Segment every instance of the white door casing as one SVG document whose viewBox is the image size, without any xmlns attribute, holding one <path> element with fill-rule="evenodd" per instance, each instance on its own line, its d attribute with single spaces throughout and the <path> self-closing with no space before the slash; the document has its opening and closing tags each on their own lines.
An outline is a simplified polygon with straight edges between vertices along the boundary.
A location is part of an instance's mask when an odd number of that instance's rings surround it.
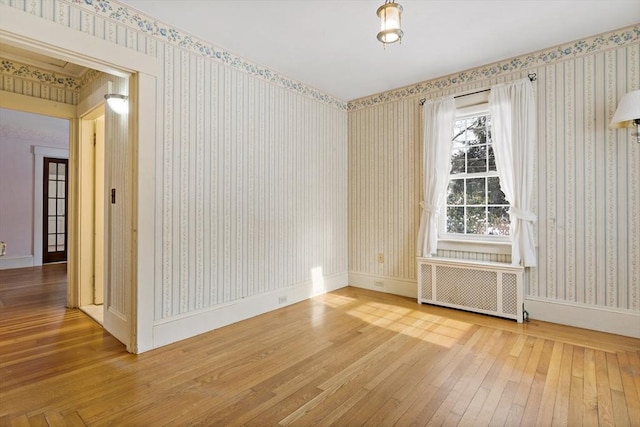
<svg viewBox="0 0 640 427">
<path fill-rule="evenodd" d="M 105 119 L 103 115 L 95 120 L 94 164 L 94 273 L 94 278 L 93 282 L 94 294 L 94 304 L 98 305 L 103 304 L 104 298 L 104 285 L 105 229 L 105 209 L 106 205 L 105 200 L 106 196 L 105 185 Z"/>
<path fill-rule="evenodd" d="M 112 233 L 109 252 L 120 257 L 117 262 L 110 260 L 105 305 L 105 328 L 120 340 L 126 343 L 128 351 L 137 353 L 153 348 L 153 286 L 137 286 L 143 281 L 153 284 L 155 268 L 153 253 L 155 233 L 154 177 L 155 137 L 158 120 L 155 106 L 157 79 L 161 72 L 158 59 L 106 41 L 86 35 L 75 30 L 0 3 L 0 13 L 3 17 L 0 33 L 0 42 L 54 57 L 124 78 L 139 70 L 134 80 L 135 84 L 130 94 L 130 121 L 124 144 L 118 147 L 120 151 L 114 154 L 118 158 L 125 157 L 122 173 L 108 186 L 117 190 L 116 206 L 109 210 L 108 226 Z M 70 219 L 72 226 L 69 231 L 70 240 L 68 274 L 69 281 L 68 306 L 78 306 L 78 230 L 73 223 L 78 215 L 78 187 L 73 185 L 70 191 Z M 73 123 L 69 157 L 71 164 L 77 161 L 80 126 L 76 114 Z M 72 167 L 70 182 L 78 180 L 77 169 Z M 114 270 L 116 274 L 116 282 L 111 282 Z M 137 126 L 140 121 L 146 126 Z M 143 176 L 137 171 L 145 171 Z M 114 184 L 126 187 L 118 188 Z"/>
</svg>

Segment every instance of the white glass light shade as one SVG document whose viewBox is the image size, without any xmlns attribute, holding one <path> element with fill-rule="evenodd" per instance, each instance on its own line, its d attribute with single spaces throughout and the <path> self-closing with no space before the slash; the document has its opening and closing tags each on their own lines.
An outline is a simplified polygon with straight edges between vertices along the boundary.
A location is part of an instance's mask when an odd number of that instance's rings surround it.
<svg viewBox="0 0 640 427">
<path fill-rule="evenodd" d="M 128 97 L 124 95 L 118 94 L 106 94 L 105 98 L 109 107 L 117 114 L 128 114 Z"/>
<path fill-rule="evenodd" d="M 403 10 L 402 6 L 393 2 L 387 2 L 378 8 L 377 14 L 381 21 L 381 31 L 376 35 L 379 41 L 385 44 L 397 42 L 402 39 L 403 35 L 401 28 L 401 14 Z"/>
<path fill-rule="evenodd" d="M 616 128 L 629 127 L 633 127 L 634 125 L 633 120 L 640 120 L 640 89 L 626 93 L 621 99 L 617 109 L 612 118 L 610 125 L 610 127 Z"/>
</svg>

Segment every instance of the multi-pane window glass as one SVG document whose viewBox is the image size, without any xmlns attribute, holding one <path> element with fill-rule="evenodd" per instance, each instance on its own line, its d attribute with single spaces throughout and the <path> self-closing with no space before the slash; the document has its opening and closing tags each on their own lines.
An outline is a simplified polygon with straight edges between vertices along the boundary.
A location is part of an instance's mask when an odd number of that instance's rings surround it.
<svg viewBox="0 0 640 427">
<path fill-rule="evenodd" d="M 66 229 L 66 164 L 52 161 L 48 163 L 48 225 L 47 229 L 48 239 L 48 251 L 52 252 L 65 251 Z"/>
<path fill-rule="evenodd" d="M 509 234 L 509 204 L 500 188 L 499 179 L 496 169 L 495 158 L 491 141 L 490 124 L 491 118 L 487 113 L 457 119 L 454 126 L 450 178 L 446 202 L 446 233 L 468 235 L 491 235 L 504 236 Z"/>
</svg>

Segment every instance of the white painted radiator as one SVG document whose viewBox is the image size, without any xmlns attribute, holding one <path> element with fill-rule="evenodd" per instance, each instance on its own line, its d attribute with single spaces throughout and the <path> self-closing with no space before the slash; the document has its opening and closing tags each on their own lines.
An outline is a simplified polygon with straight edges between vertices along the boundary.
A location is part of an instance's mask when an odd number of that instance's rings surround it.
<svg viewBox="0 0 640 427">
<path fill-rule="evenodd" d="M 443 306 L 513 319 L 521 323 L 523 319 L 523 267 L 502 263 L 489 262 L 444 258 L 422 258 L 418 257 L 418 302 Z"/>
</svg>

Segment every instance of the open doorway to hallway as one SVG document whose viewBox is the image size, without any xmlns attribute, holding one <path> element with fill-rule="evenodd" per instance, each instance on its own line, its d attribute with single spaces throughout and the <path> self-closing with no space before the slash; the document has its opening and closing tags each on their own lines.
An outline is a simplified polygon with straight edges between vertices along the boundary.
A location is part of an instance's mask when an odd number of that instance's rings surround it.
<svg viewBox="0 0 640 427">
<path fill-rule="evenodd" d="M 84 225 L 80 238 L 86 241 L 79 256 L 84 275 L 78 283 L 83 311 L 99 323 L 103 323 L 102 305 L 104 300 L 105 252 L 105 113 L 104 103 L 102 99 L 90 112 L 80 119 L 81 130 L 80 134 L 81 156 L 69 160 L 69 149 L 72 121 L 33 112 L 15 110 L 11 108 L 0 108 L 0 200 L 8 202 L 0 204 L 0 238 L 6 245 L 6 253 L 0 259 L 0 270 L 19 269 L 55 263 L 62 263 L 61 268 L 67 269 L 69 218 Z M 82 196 L 78 211 L 74 216 L 70 211 L 69 193 L 70 168 L 77 168 L 80 172 L 78 183 Z"/>
<path fill-rule="evenodd" d="M 81 225 L 80 246 L 85 249 L 80 255 L 81 259 L 80 272 L 80 309 L 102 325 L 104 321 L 105 242 L 106 192 L 105 181 L 105 105 L 102 101 L 80 118 L 80 153 L 79 160 L 80 192 L 82 196 L 79 219 Z"/>
<path fill-rule="evenodd" d="M 70 120 L 6 108 L 0 108 L 0 201 L 0 238 L 6 245 L 6 253 L 0 259 L 0 269 L 9 269 L 36 266 L 52 262 L 65 262 L 67 258 L 67 223 L 68 167 L 70 132 Z"/>
</svg>

